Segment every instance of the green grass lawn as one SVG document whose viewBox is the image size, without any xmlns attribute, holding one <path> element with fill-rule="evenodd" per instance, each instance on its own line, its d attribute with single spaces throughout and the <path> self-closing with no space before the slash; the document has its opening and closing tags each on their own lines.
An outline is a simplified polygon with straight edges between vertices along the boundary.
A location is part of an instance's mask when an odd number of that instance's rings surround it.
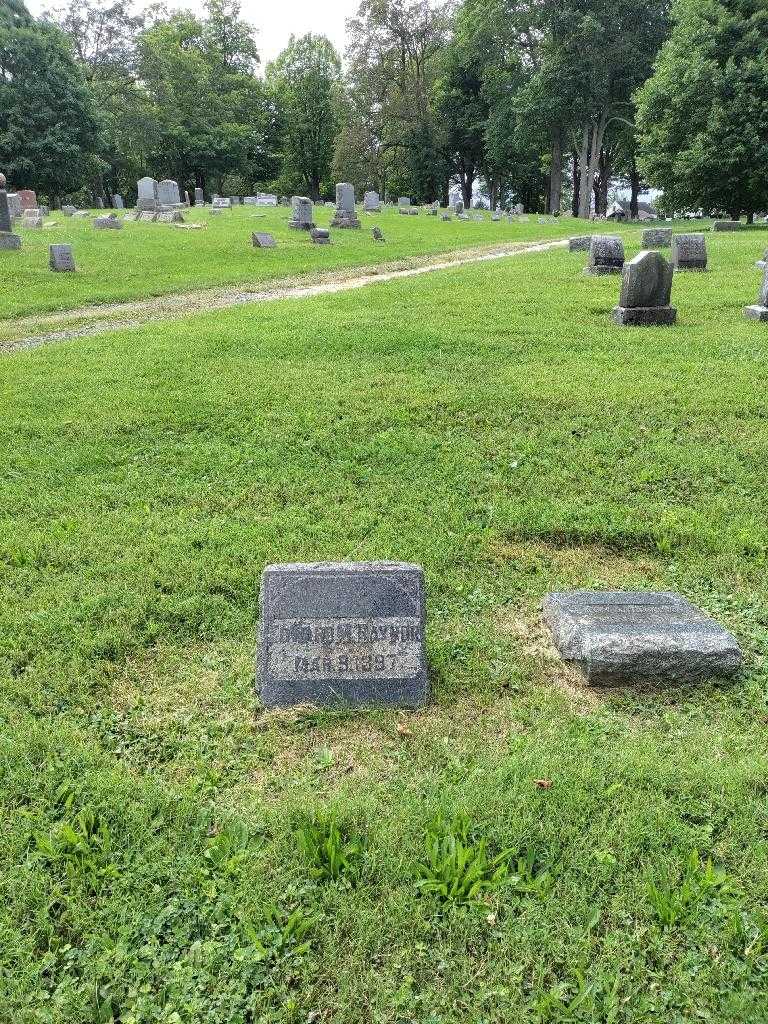
<svg viewBox="0 0 768 1024">
<path fill-rule="evenodd" d="M 557 250 L 299 302 L 275 302 L 74 341 L 2 358 L 0 520 L 0 1016 L 19 1024 L 254 1024 L 258 1022 L 427 1024 L 756 1022 L 768 1020 L 768 520 L 768 327 L 742 318 L 760 283 L 754 261 L 768 242 L 768 231 L 709 237 L 711 273 L 675 277 L 676 328 L 627 330 L 609 323 L 619 279 L 583 277 L 584 256 Z M 344 559 L 406 559 L 425 566 L 433 706 L 413 714 L 374 711 L 262 715 L 252 692 L 259 577 L 265 562 Z M 580 687 L 554 656 L 538 614 L 546 591 L 573 587 L 668 587 L 693 599 L 739 636 L 745 649 L 746 673 L 728 685 L 596 693 Z M 131 228 L 97 242 L 133 245 Z"/>
<path fill-rule="evenodd" d="M 240 207 L 214 216 L 208 209 L 185 211 L 185 222 L 205 224 L 205 230 L 181 230 L 166 224 L 126 222 L 121 231 L 95 230 L 91 220 L 65 217 L 55 211 L 49 221 L 57 226 L 40 230 L 17 229 L 24 239 L 21 251 L 0 252 L 0 266 L 5 284 L 0 295 L 0 319 L 71 309 L 91 304 L 122 301 L 199 288 L 263 282 L 407 259 L 496 243 L 563 237 L 585 229 L 585 225 L 566 217 L 553 224 L 539 224 L 534 214 L 527 222 L 493 223 L 486 212 L 484 223 L 457 221 L 445 222 L 425 215 L 407 218 L 390 209 L 376 215 L 360 213 L 362 230 L 334 230 L 332 246 L 313 246 L 307 234 L 287 228 L 290 210 L 283 208 Z M 65 241 L 73 244 L 77 274 L 52 274 L 48 267 L 48 245 Z M 253 249 L 250 235 L 255 231 L 273 231 L 279 246 L 274 249 Z M 317 205 L 314 214 L 318 226 L 328 226 L 334 211 Z M 375 244 L 370 230 L 377 225 L 384 229 L 386 244 Z"/>
</svg>

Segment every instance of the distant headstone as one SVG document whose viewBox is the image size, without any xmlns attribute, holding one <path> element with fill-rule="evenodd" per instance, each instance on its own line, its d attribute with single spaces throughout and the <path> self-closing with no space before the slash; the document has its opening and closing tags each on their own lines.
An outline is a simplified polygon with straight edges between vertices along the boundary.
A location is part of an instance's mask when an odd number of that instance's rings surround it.
<svg viewBox="0 0 768 1024">
<path fill-rule="evenodd" d="M 569 252 L 574 252 L 589 251 L 590 249 L 592 236 L 588 235 L 576 236 L 569 238 Z"/>
<path fill-rule="evenodd" d="M 658 251 L 644 250 L 624 265 L 619 305 L 612 310 L 614 322 L 627 326 L 657 326 L 670 325 L 676 323 L 677 309 L 670 304 L 673 268 Z"/>
<path fill-rule="evenodd" d="M 148 223 L 153 223 L 157 220 L 158 214 L 150 210 L 145 210 L 140 212 L 138 218 L 139 222 Z"/>
<path fill-rule="evenodd" d="M 315 226 L 313 218 L 314 214 L 312 201 L 308 197 L 294 196 L 291 201 L 291 216 L 288 222 L 288 227 L 297 230 L 304 230 L 309 231 Z"/>
<path fill-rule="evenodd" d="M 212 209 L 220 210 L 225 209 L 230 209 L 232 205 L 230 198 L 215 196 L 212 200 Z"/>
<path fill-rule="evenodd" d="M 502 218 L 501 212 L 497 210 L 494 210 L 491 215 L 492 222 L 501 222 Z"/>
<path fill-rule="evenodd" d="M 756 266 L 761 269 L 764 269 L 768 264 L 768 249 L 766 249 L 763 254 L 762 258 L 756 262 Z"/>
<path fill-rule="evenodd" d="M 398 200 L 398 205 L 397 203 L 399 209 L 410 209 L 412 202 L 410 197 L 399 197 Z"/>
<path fill-rule="evenodd" d="M 33 190 L 24 189 L 18 190 L 17 194 L 22 211 L 29 209 L 38 209 L 38 204 L 36 195 Z"/>
<path fill-rule="evenodd" d="M 116 209 L 124 209 L 124 202 L 122 196 L 118 194 L 114 194 L 112 199 L 113 207 Z"/>
<path fill-rule="evenodd" d="M 100 196 L 95 198 L 94 205 L 96 209 L 104 209 L 104 199 Z"/>
<path fill-rule="evenodd" d="M 60 243 L 49 245 L 49 266 L 51 271 L 58 272 L 75 272 L 75 263 L 71 244 Z"/>
<path fill-rule="evenodd" d="M 768 266 L 764 271 L 757 303 L 751 306 L 745 307 L 744 313 L 747 318 L 762 321 L 768 321 Z"/>
<path fill-rule="evenodd" d="M 196 187 L 194 190 L 194 197 L 195 205 L 205 205 L 204 191 L 202 188 Z"/>
<path fill-rule="evenodd" d="M 464 204 L 462 200 L 456 200 L 454 203 L 454 213 L 458 216 L 464 213 Z"/>
<path fill-rule="evenodd" d="M 515 215 L 520 216 L 525 215 L 525 209 L 524 204 L 518 203 L 513 206 L 513 211 Z"/>
<path fill-rule="evenodd" d="M 715 221 L 712 226 L 712 232 L 718 232 L 735 231 L 743 229 L 744 225 L 740 221 L 726 220 L 719 221 Z"/>
<path fill-rule="evenodd" d="M 241 205 L 240 200 L 238 196 L 230 196 L 230 206 L 233 207 Z"/>
<path fill-rule="evenodd" d="M 687 234 L 674 234 L 672 241 L 672 263 L 675 271 L 707 271 L 707 252 L 705 235 L 701 233 L 689 233 Z"/>
<path fill-rule="evenodd" d="M 20 237 L 12 232 L 12 220 L 7 192 L 3 189 L 0 192 L 0 250 L 17 250 L 21 248 L 21 241 Z"/>
<path fill-rule="evenodd" d="M 589 254 L 589 261 L 585 272 L 591 275 L 621 274 L 624 263 L 624 248 L 622 239 L 615 235 L 595 235 L 591 238 Z"/>
<path fill-rule="evenodd" d="M 244 205 L 258 205 L 258 201 L 256 196 L 244 196 Z"/>
<path fill-rule="evenodd" d="M 147 176 L 137 180 L 137 210 L 144 211 L 153 211 L 157 209 L 158 203 L 158 183 L 154 178 Z"/>
<path fill-rule="evenodd" d="M 672 228 L 650 228 L 644 230 L 642 234 L 642 248 L 647 249 L 664 248 L 671 247 L 672 243 Z"/>
<path fill-rule="evenodd" d="M 190 207 L 190 198 L 188 190 L 184 190 L 184 202 L 185 206 Z"/>
<path fill-rule="evenodd" d="M 385 241 L 382 230 L 377 226 L 372 229 L 372 234 L 374 241 L 381 242 Z"/>
<path fill-rule="evenodd" d="M 258 192 L 256 197 L 257 201 L 257 205 L 263 206 L 276 207 L 278 206 L 278 195 Z"/>
<path fill-rule="evenodd" d="M 579 668 L 590 684 L 601 686 L 621 685 L 642 680 L 664 680 L 692 682 L 711 676 L 730 676 L 738 672 L 742 663 L 742 651 L 734 636 L 684 598 L 669 592 L 597 591 L 548 593 L 543 606 L 544 618 L 562 658 Z"/>
<path fill-rule="evenodd" d="M 94 220 L 93 225 L 95 229 L 122 229 L 123 225 L 122 221 L 113 214 L 108 214 L 110 215 L 96 217 Z"/>
<path fill-rule="evenodd" d="M 370 213 L 375 212 L 379 212 L 381 208 L 381 203 L 379 194 L 374 191 L 367 191 L 364 195 L 363 205 L 365 211 Z"/>
<path fill-rule="evenodd" d="M 42 229 L 43 225 L 43 218 L 39 210 L 35 208 L 29 208 L 24 210 L 21 223 L 23 228 L 30 229 Z"/>
<path fill-rule="evenodd" d="M 355 193 L 353 185 L 349 183 L 341 183 L 336 185 L 336 205 L 334 217 L 331 223 L 332 227 L 348 229 L 356 229 L 361 227 L 355 208 Z"/>
<path fill-rule="evenodd" d="M 312 228 L 310 231 L 310 236 L 313 243 L 322 245 L 331 243 L 330 233 L 328 229 Z"/>
<path fill-rule="evenodd" d="M 76 210 L 72 216 L 76 219 L 88 219 L 91 215 L 88 210 Z"/>
<path fill-rule="evenodd" d="M 425 642 L 425 604 L 423 570 L 417 565 L 387 562 L 355 563 L 278 564 L 265 567 L 261 586 L 258 667 L 258 688 L 262 704 L 269 708 L 304 704 L 325 705 L 380 705 L 415 708 L 426 703 L 429 694 Z"/>
<path fill-rule="evenodd" d="M 444 212 L 441 217 L 442 222 L 450 222 L 452 219 L 450 212 Z"/>
<path fill-rule="evenodd" d="M 181 201 L 179 187 L 176 181 L 169 179 L 164 179 L 159 182 L 157 187 L 158 195 L 158 200 L 161 206 L 177 206 L 181 205 Z"/>
<path fill-rule="evenodd" d="M 276 242 L 274 236 L 269 233 L 256 232 L 252 234 L 252 243 L 255 248 L 272 248 L 276 247 Z"/>
<path fill-rule="evenodd" d="M 21 202 L 17 193 L 8 193 L 8 201 L 11 217 L 12 219 L 16 219 L 22 216 L 22 211 Z"/>
<path fill-rule="evenodd" d="M 184 223 L 184 217 L 182 211 L 177 209 L 178 210 L 166 210 L 159 213 L 156 219 L 158 223 Z"/>
</svg>

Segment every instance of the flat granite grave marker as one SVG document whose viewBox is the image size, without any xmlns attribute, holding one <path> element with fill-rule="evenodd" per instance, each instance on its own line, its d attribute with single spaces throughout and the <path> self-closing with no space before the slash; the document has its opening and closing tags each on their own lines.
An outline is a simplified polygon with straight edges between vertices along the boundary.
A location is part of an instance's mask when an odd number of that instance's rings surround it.
<svg viewBox="0 0 768 1024">
<path fill-rule="evenodd" d="M 688 682 L 711 676 L 729 676 L 738 672 L 742 663 L 742 651 L 734 636 L 684 598 L 670 592 L 618 591 L 575 591 L 548 594 L 544 600 L 543 613 L 561 657 L 579 668 L 590 684 L 601 686 L 621 685 L 637 680 L 655 679 Z"/>
<path fill-rule="evenodd" d="M 231 209 L 232 205 L 230 198 L 215 196 L 212 200 L 212 209 L 216 210 L 223 209 Z"/>
<path fill-rule="evenodd" d="M 707 258 L 706 239 L 704 233 L 687 233 L 673 236 L 672 245 L 672 263 L 675 271 L 697 271 L 702 272 L 707 270 Z"/>
<path fill-rule="evenodd" d="M 650 228 L 643 231 L 641 245 L 642 249 L 666 248 L 671 247 L 673 233 L 671 228 Z"/>
<path fill-rule="evenodd" d="M 642 251 L 624 265 L 619 303 L 612 314 L 615 323 L 626 326 L 656 326 L 671 325 L 676 322 L 677 310 L 670 305 L 673 268 L 658 251 Z"/>
<path fill-rule="evenodd" d="M 49 266 L 51 271 L 58 272 L 75 272 L 75 265 L 72 246 L 71 244 L 58 243 L 49 245 Z"/>
<path fill-rule="evenodd" d="M 252 234 L 252 243 L 255 248 L 272 248 L 276 247 L 276 242 L 274 237 L 271 233 L 256 232 Z"/>
<path fill-rule="evenodd" d="M 615 235 L 594 235 L 591 239 L 588 265 L 585 272 L 590 275 L 621 274 L 624 263 L 624 247 L 622 239 Z"/>
<path fill-rule="evenodd" d="M 118 219 L 116 215 L 113 213 L 106 216 L 99 216 L 94 219 L 93 225 L 95 229 L 114 229 L 118 230 L 122 229 L 123 225 L 122 221 Z"/>
<path fill-rule="evenodd" d="M 313 243 L 323 245 L 331 243 L 330 232 L 328 229 L 316 228 L 312 228 L 310 231 L 310 236 Z"/>
<path fill-rule="evenodd" d="M 714 232 L 737 231 L 743 229 L 744 225 L 740 221 L 726 220 L 719 221 L 715 221 L 712 226 L 712 231 Z"/>
<path fill-rule="evenodd" d="M 261 612 L 258 659 L 258 686 L 262 704 L 267 708 L 304 704 L 328 705 L 337 704 L 419 707 L 429 699 L 425 642 L 425 605 L 423 569 L 415 564 L 387 562 L 270 565 L 264 569 L 260 597 Z"/>
<path fill-rule="evenodd" d="M 763 277 L 758 298 L 757 304 L 745 307 L 744 313 L 747 318 L 764 322 L 768 320 L 768 266 L 763 271 Z"/>
</svg>

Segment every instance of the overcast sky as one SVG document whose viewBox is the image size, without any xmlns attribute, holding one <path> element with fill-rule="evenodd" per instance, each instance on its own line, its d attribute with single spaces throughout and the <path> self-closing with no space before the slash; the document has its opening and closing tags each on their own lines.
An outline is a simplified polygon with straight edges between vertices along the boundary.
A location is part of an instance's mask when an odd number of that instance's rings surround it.
<svg viewBox="0 0 768 1024">
<path fill-rule="evenodd" d="M 302 35 L 308 32 L 326 35 L 343 56 L 345 19 L 356 14 L 360 0 L 241 0 L 243 18 L 252 24 L 257 30 L 257 39 L 263 63 L 273 59 L 284 48 L 292 34 Z M 58 0 L 27 0 L 27 6 L 32 14 L 37 15 L 44 9 L 62 6 Z M 167 9 L 184 8 L 200 11 L 203 6 L 201 0 L 169 0 Z M 148 5 L 141 0 L 135 3 L 136 10 Z"/>
</svg>

